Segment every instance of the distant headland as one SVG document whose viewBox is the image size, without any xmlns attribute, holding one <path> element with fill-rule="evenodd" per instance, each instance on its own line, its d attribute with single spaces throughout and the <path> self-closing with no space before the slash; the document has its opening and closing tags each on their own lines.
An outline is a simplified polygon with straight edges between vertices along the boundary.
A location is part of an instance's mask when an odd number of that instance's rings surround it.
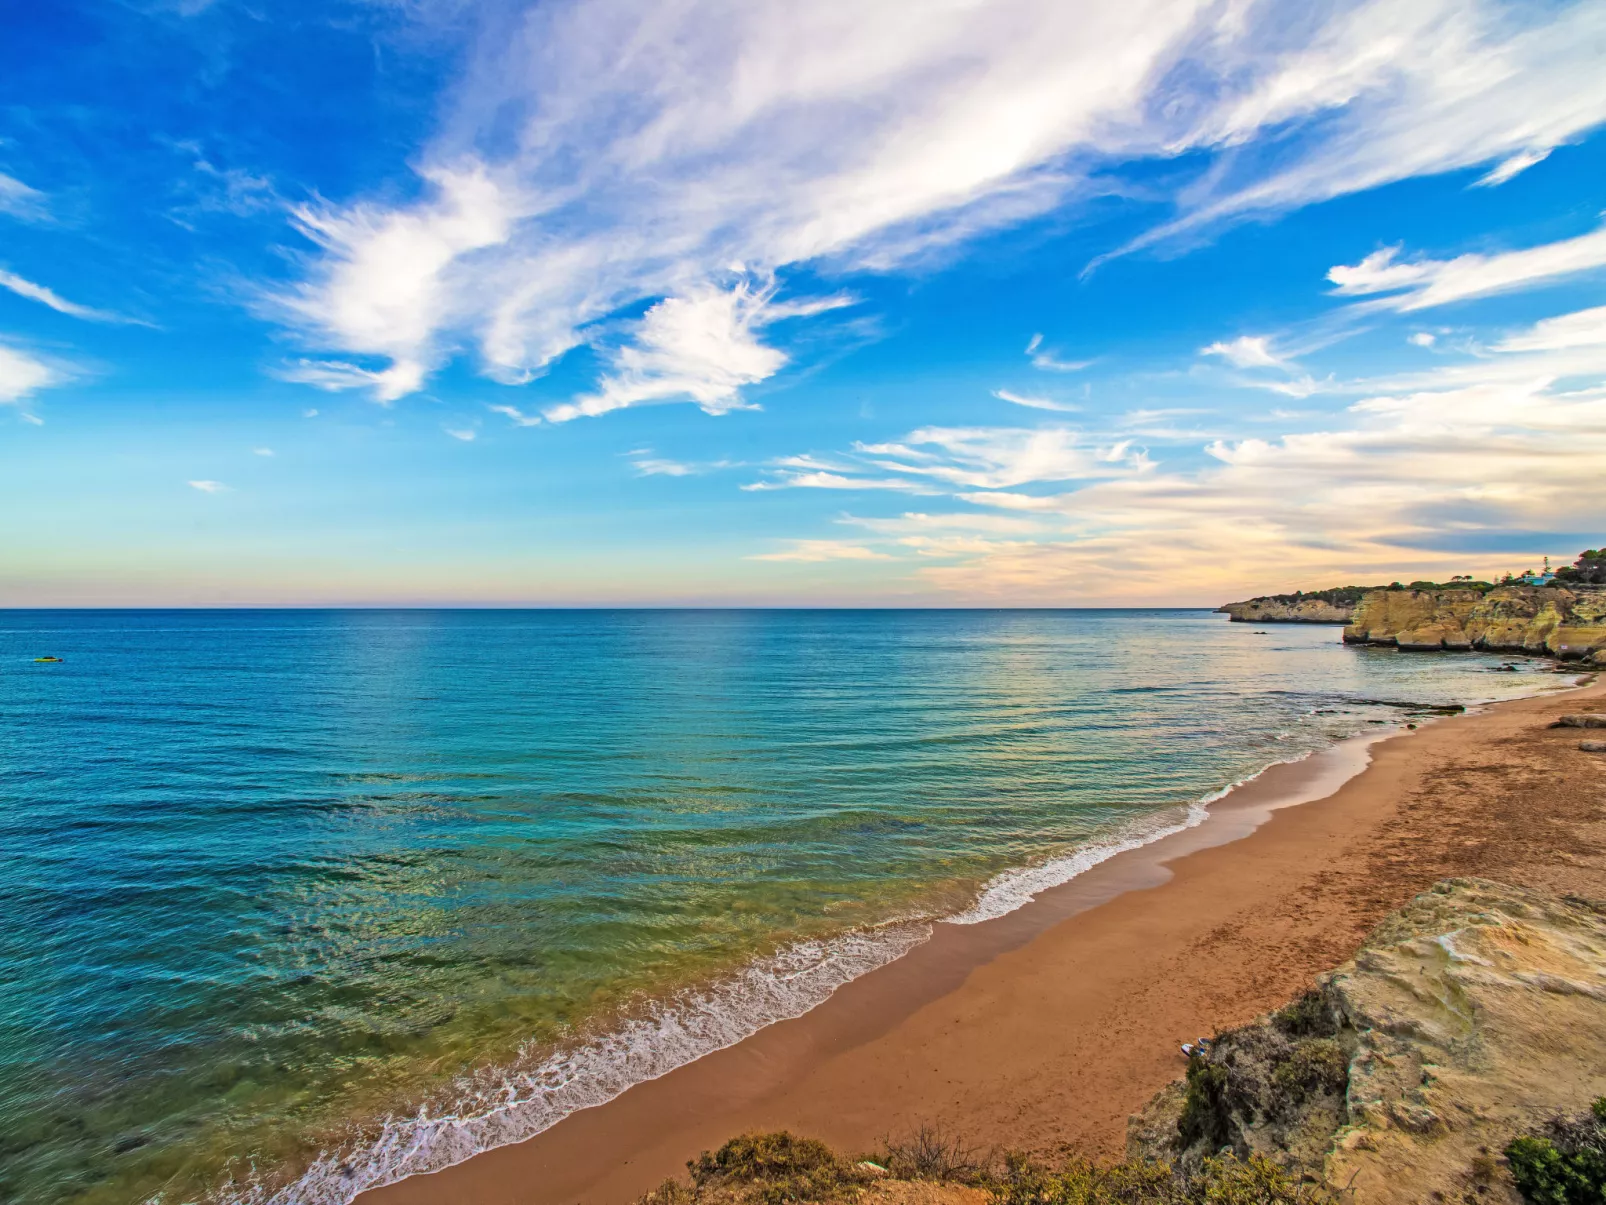
<svg viewBox="0 0 1606 1205">
<path fill-rule="evenodd" d="M 1343 624 L 1345 643 L 1394 647 L 1409 651 L 1474 650 L 1539 655 L 1606 665 L 1606 548 L 1583 551 L 1573 565 L 1551 570 L 1547 558 L 1544 568 L 1490 582 L 1455 576 L 1447 582 L 1418 581 L 1370 587 L 1358 586 L 1259 597 L 1218 607 L 1234 622 Z"/>
</svg>

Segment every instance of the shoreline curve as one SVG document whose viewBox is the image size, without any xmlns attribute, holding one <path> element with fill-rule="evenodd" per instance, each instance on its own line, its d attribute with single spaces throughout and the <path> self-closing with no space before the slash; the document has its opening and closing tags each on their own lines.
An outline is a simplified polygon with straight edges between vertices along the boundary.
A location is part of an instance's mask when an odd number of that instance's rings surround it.
<svg viewBox="0 0 1606 1205">
<path fill-rule="evenodd" d="M 1087 850 L 999 876 L 983 891 L 972 914 L 1002 880 L 1019 877 L 1017 899 L 1004 910 L 930 921 L 930 938 L 911 943 L 892 958 L 841 983 L 802 1014 L 769 1022 L 749 1034 L 624 1088 L 607 1100 L 574 1111 L 528 1137 L 468 1154 L 440 1170 L 421 1171 L 363 1191 L 354 1198 L 366 1205 L 400 1205 L 431 1200 L 554 1202 L 628 1200 L 677 1168 L 686 1155 L 666 1164 L 649 1151 L 672 1141 L 668 1133 L 718 1113 L 739 1116 L 807 1074 L 809 1064 L 879 1040 L 925 1008 L 956 993 L 974 972 L 1021 950 L 1070 918 L 1166 883 L 1174 877 L 1168 864 L 1248 838 L 1284 809 L 1331 797 L 1366 772 L 1376 746 L 1414 734 L 1393 727 L 1353 737 L 1294 761 L 1275 763 L 1189 810 L 1202 815 L 1135 843 L 1104 851 L 1059 881 L 1028 881 L 1059 862 L 1086 860 Z M 1474 709 L 1456 722 L 1575 691 L 1564 687 Z M 598 1166 L 595 1134 L 613 1132 L 607 1147 L 616 1169 Z M 668 1116 L 642 1116 L 657 1113 L 662 1098 L 681 1098 Z M 656 1163 L 662 1168 L 644 1178 L 636 1169 Z M 1419 737 L 1441 725 L 1435 721 L 1414 733 Z M 720 1140 L 742 1127 L 727 1123 Z"/>
</svg>

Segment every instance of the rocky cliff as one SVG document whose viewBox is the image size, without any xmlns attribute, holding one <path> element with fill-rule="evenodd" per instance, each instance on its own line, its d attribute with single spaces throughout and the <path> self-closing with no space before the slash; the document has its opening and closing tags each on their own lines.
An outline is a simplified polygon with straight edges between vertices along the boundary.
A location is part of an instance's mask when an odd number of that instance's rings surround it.
<svg viewBox="0 0 1606 1205">
<path fill-rule="evenodd" d="M 1240 602 L 1229 603 L 1217 608 L 1217 613 L 1225 613 L 1235 622 L 1346 624 L 1350 622 L 1355 606 L 1374 587 L 1350 585 L 1317 590 L 1260 596 Z"/>
<path fill-rule="evenodd" d="M 1233 622 L 1285 622 L 1335 624 L 1350 624 L 1354 611 L 1353 605 L 1336 604 L 1312 597 L 1294 601 L 1285 601 L 1268 597 L 1227 604 L 1219 608 L 1217 613 L 1226 613 Z"/>
<path fill-rule="evenodd" d="M 1187 1080 L 1162 1093 L 1130 1126 L 1132 1154 L 1196 1162 L 1226 1146 L 1242 1157 L 1257 1153 L 1323 1182 L 1360 1205 L 1469 1200 L 1498 1205 L 1522 1205 L 1501 1153 L 1509 1141 L 1558 1113 L 1581 1109 L 1606 1092 L 1606 907 L 1474 878 L 1440 882 L 1379 926 L 1351 961 L 1323 978 L 1317 992 L 1257 1024 L 1223 1034 L 1190 1063 Z"/>
<path fill-rule="evenodd" d="M 1504 586 L 1487 590 L 1444 588 L 1429 590 L 1395 589 L 1371 591 L 1362 597 L 1343 636 L 1346 643 L 1384 645 L 1409 650 L 1470 649 L 1542 655 L 1606 665 L 1606 591 L 1550 587 Z"/>
</svg>

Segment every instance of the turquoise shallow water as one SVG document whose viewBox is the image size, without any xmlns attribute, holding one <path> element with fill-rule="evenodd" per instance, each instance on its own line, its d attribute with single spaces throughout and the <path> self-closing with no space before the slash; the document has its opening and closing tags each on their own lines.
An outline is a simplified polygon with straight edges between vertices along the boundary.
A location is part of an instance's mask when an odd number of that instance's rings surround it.
<svg viewBox="0 0 1606 1205">
<path fill-rule="evenodd" d="M 1491 674 L 1496 658 L 1345 649 L 1331 627 L 1254 629 L 1204 612 L 256 612 L 0 612 L 0 1200 L 24 1202 L 230 1199 L 342 1201 L 363 1185 L 518 1137 L 776 1017 L 794 1014 L 922 936 L 919 919 L 964 912 L 1000 873 L 1183 823 L 1187 805 L 1249 774 L 1428 705 L 1508 697 L 1558 683 L 1538 665 Z M 1017 903 L 1007 879 L 984 898 L 984 912 Z"/>
</svg>

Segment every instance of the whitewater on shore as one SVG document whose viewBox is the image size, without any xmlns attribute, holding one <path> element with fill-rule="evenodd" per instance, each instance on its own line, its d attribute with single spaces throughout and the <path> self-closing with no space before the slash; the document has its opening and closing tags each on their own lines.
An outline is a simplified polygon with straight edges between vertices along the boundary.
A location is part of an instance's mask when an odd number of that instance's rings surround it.
<svg viewBox="0 0 1606 1205">
<path fill-rule="evenodd" d="M 500 1069 L 463 1082 L 453 1107 L 386 1123 L 379 1137 L 345 1153 L 324 1155 L 294 1183 L 272 1191 L 259 1184 L 241 1186 L 224 1197 L 232 1205 L 345 1205 L 367 1190 L 452 1166 L 481 1153 L 531 1138 L 580 1110 L 602 1105 L 630 1089 L 741 1041 L 771 1025 L 805 1015 L 845 985 L 896 960 L 930 938 L 937 924 L 974 925 L 1000 919 L 1107 861 L 1198 826 L 1210 819 L 1210 808 L 1273 770 L 1324 755 L 1342 754 L 1295 789 L 1283 790 L 1270 806 L 1290 806 L 1320 798 L 1365 769 L 1371 744 L 1404 730 L 1404 719 L 1325 748 L 1274 762 L 1185 806 L 1126 825 L 1123 830 L 1034 864 L 1002 871 L 986 884 L 967 908 L 947 916 L 895 920 L 823 941 L 799 943 L 758 960 L 725 981 L 663 1001 L 597 1039 L 548 1055 L 529 1069 Z"/>
<path fill-rule="evenodd" d="M 1524 694 L 1557 681 L 1538 661 L 1494 675 L 1495 659 L 1344 649 L 1327 628 L 1259 632 L 1205 612 L 109 612 L 11 612 L 0 618 L 0 658 L 49 646 L 64 660 L 12 673 L 0 702 L 0 755 L 15 789 L 0 834 L 13 856 L 0 871 L 0 943 L 17 954 L 0 996 L 0 1116 L 18 1118 L 1 1188 L 19 1205 L 147 1200 L 344 1201 L 363 1189 L 520 1140 L 825 1002 L 947 931 L 1006 925 L 1027 901 L 1200 820 L 1223 785 L 1452 703 Z"/>
</svg>

